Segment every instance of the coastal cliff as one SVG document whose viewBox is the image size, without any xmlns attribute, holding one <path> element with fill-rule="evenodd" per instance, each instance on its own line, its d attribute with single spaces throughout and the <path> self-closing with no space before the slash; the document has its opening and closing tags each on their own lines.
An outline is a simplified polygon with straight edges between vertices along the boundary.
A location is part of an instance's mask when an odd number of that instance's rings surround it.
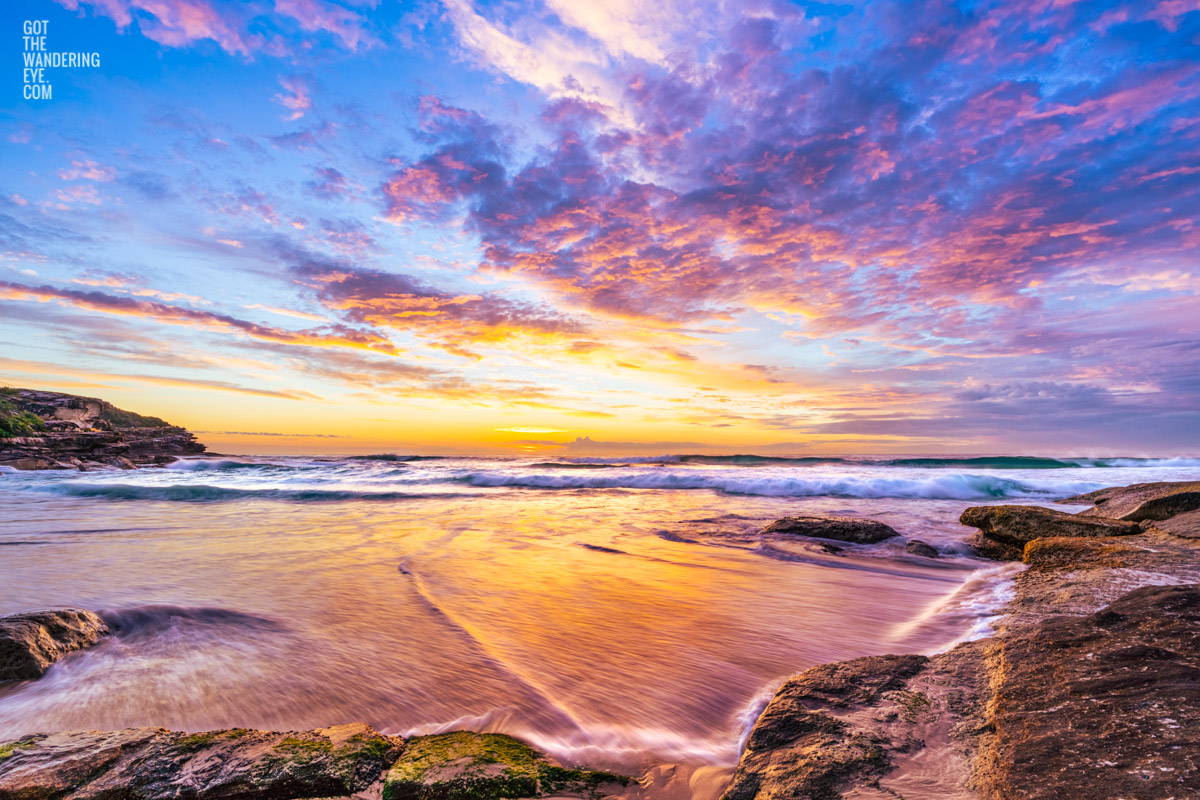
<svg viewBox="0 0 1200 800">
<path fill-rule="evenodd" d="M 188 431 L 157 418 L 122 410 L 101 399 L 32 389 L 7 388 L 0 391 L 0 465 L 23 470 L 61 469 L 87 469 L 111 466 L 129 469 L 139 465 L 169 463 L 181 456 L 203 453 L 206 448 Z"/>
</svg>

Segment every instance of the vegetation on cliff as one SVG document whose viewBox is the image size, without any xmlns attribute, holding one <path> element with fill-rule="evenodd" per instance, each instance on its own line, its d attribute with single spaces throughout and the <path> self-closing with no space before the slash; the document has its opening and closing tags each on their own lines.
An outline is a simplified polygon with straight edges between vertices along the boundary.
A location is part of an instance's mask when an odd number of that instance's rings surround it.
<svg viewBox="0 0 1200 800">
<path fill-rule="evenodd" d="M 9 389 L 0 390 L 0 438 L 31 435 L 45 428 L 44 420 L 38 415 L 19 409 L 10 398 L 16 391 Z"/>
</svg>

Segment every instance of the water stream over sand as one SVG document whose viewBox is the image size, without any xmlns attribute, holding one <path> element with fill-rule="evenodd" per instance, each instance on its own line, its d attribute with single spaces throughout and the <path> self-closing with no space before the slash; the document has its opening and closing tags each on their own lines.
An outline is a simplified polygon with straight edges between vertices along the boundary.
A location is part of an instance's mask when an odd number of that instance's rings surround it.
<svg viewBox="0 0 1200 800">
<path fill-rule="evenodd" d="M 528 463 L 283 462 L 274 467 L 209 466 L 130 473 L 0 475 L 6 517 L 0 524 L 0 613 L 67 605 L 103 610 L 118 635 L 57 664 L 39 681 L 0 687 L 0 738 L 58 729 L 153 725 L 185 730 L 237 727 L 302 729 L 359 720 L 395 734 L 465 728 L 515 733 L 564 760 L 634 770 L 658 762 L 721 766 L 735 764 L 743 736 L 778 681 L 807 666 L 869 653 L 933 651 L 983 625 L 1001 599 L 1005 569 L 966 557 L 957 513 L 980 500 L 969 497 L 801 497 L 730 494 L 709 489 L 574 486 L 571 477 L 608 471 L 540 468 L 564 481 L 564 488 L 513 488 L 498 480 L 465 482 L 453 470 L 492 475 L 533 474 Z M 695 534 L 722 531 L 722 523 L 695 523 L 735 513 L 753 522 L 796 513 L 849 513 L 877 518 L 944 551 L 937 561 L 907 555 L 900 540 L 831 554 L 801 541 L 765 550 L 745 540 Z M 696 465 L 706 481 L 850 480 L 851 475 L 757 473 L 743 466 Z M 1056 478 L 1060 494 L 1110 483 L 1078 469 Z M 992 472 L 983 480 L 1049 481 L 1048 476 Z M 904 478 L 940 487 L 952 475 Z M 857 476 L 883 487 L 905 476 Z M 1172 478 L 1194 477 L 1200 468 L 1176 468 Z"/>
</svg>

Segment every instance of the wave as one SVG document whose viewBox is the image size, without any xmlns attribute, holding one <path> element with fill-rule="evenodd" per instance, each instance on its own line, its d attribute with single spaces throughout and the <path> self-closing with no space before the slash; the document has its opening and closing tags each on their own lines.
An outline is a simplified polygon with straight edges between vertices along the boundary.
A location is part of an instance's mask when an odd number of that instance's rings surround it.
<svg viewBox="0 0 1200 800">
<path fill-rule="evenodd" d="M 100 615 L 118 637 L 126 639 L 154 638 L 169 629 L 184 626 L 224 627 L 231 626 L 248 628 L 264 631 L 280 631 L 285 629 L 283 625 L 271 619 L 241 612 L 226 609 L 209 607 L 185 607 L 170 605 L 149 605 L 120 609 L 102 611 Z"/>
<path fill-rule="evenodd" d="M 532 468 L 578 469 L 610 469 L 628 465 L 626 462 L 618 464 L 603 464 L 560 462 L 539 462 L 531 465 Z"/>
<path fill-rule="evenodd" d="M 232 460 L 189 460 L 177 461 L 165 466 L 165 469 L 176 471 L 224 471 L 229 470 L 279 468 L 287 465 L 256 462 L 247 462 Z"/>
<path fill-rule="evenodd" d="M 959 467 L 993 469 L 1051 469 L 1078 468 L 1084 465 L 1079 462 L 1041 457 L 1015 456 L 948 458 L 904 458 L 867 462 L 873 465 L 916 468 L 950 468 Z"/>
<path fill-rule="evenodd" d="M 678 463 L 682 456 L 665 454 L 657 456 L 635 456 L 613 457 L 577 457 L 568 459 L 569 462 L 578 464 L 621 465 L 633 464 Z"/>
<path fill-rule="evenodd" d="M 663 471 L 608 475 L 560 475 L 483 472 L 469 474 L 455 479 L 476 487 L 514 487 L 544 489 L 623 489 L 715 490 L 730 494 L 795 497 L 827 496 L 873 498 L 975 499 L 1021 497 L 1057 497 L 1102 488 L 1104 484 L 1087 481 L 1048 481 L 1020 480 L 987 475 L 957 474 L 923 478 L 889 477 L 872 478 L 843 476 L 807 477 L 752 476 Z"/>
<path fill-rule="evenodd" d="M 127 484 L 66 483 L 42 487 L 42 491 L 76 497 L 103 498 L 113 500 L 143 500 L 177 502 L 214 502 L 257 499 L 278 500 L 298 502 L 323 502 L 357 500 L 380 501 L 394 501 L 435 497 L 440 498 L 460 497 L 465 495 L 453 493 L 414 493 L 410 492 L 267 488 L 257 489 L 242 489 L 205 485 L 150 486 Z"/>
<path fill-rule="evenodd" d="M 366 455 L 347 456 L 347 460 L 358 461 L 393 462 L 411 462 L 433 460 L 443 460 L 449 458 L 449 456 L 395 455 L 397 454 L 372 454 Z"/>
<path fill-rule="evenodd" d="M 1104 458 L 1057 458 L 1034 456 L 932 457 L 876 458 L 849 458 L 830 456 L 785 457 L 750 454 L 723 455 L 687 454 L 667 455 L 632 457 L 585 457 L 569 459 L 569 463 L 581 466 L 650 463 L 677 463 L 707 465 L 752 466 L 810 466 L 831 464 L 872 467 L 926 468 L 939 469 L 950 468 L 1001 469 L 1078 469 L 1082 468 L 1195 467 L 1200 466 L 1200 458 L 1184 457 L 1158 458 L 1110 457 Z M 542 463 L 534 466 L 568 466 L 564 464 Z"/>
<path fill-rule="evenodd" d="M 1170 458 L 1116 458 L 1094 459 L 1082 459 L 1080 465 L 1085 467 L 1090 466 L 1114 468 L 1161 467 L 1195 467 L 1200 466 L 1200 458 L 1178 457 Z"/>
<path fill-rule="evenodd" d="M 694 463 L 701 464 L 751 466 L 760 465 L 805 465 L 828 464 L 847 464 L 852 462 L 844 458 L 815 456 L 807 457 L 785 457 L 745 454 L 722 456 L 717 456 L 698 454 L 685 454 L 677 457 L 681 463 Z"/>
</svg>

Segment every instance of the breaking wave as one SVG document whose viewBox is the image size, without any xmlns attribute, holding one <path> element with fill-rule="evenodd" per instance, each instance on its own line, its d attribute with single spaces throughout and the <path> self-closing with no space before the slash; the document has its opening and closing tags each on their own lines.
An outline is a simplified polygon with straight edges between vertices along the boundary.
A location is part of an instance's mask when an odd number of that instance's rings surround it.
<svg viewBox="0 0 1200 800">
<path fill-rule="evenodd" d="M 378 501 L 397 501 L 435 496 L 441 498 L 459 496 L 451 493 L 424 494 L 411 492 L 320 489 L 232 488 L 207 485 L 183 485 L 149 486 L 128 484 L 64 483 L 42 487 L 42 491 L 75 497 L 89 497 L 116 500 L 152 500 L 174 502 L 212 502 L 261 499 L 300 502 L 322 502 L 355 500 Z"/>
<path fill-rule="evenodd" d="M 265 631 L 276 631 L 284 629 L 278 622 L 267 618 L 227 609 L 207 607 L 185 607 L 170 605 L 151 605 L 104 611 L 100 615 L 118 637 L 125 638 L 148 638 L 160 635 L 166 630 L 183 626 L 236 626 Z"/>
<path fill-rule="evenodd" d="M 1031 456 L 938 457 L 872 458 L 868 457 L 852 458 L 829 456 L 787 457 L 748 454 L 726 455 L 684 454 L 665 454 L 657 456 L 617 457 L 583 457 L 567 459 L 567 463 L 542 463 L 535 466 L 568 468 L 572 466 L 641 464 L 650 463 L 666 464 L 671 463 L 740 466 L 803 466 L 842 465 L 868 467 L 884 467 L 942 469 L 965 468 L 997 470 L 1010 469 L 1032 470 L 1053 469 L 1163 467 L 1200 467 L 1200 458 L 1181 457 L 1161 458 L 1110 457 L 1106 458 L 1058 458 Z"/>
<path fill-rule="evenodd" d="M 789 497 L 833 496 L 838 497 L 883 498 L 971 499 L 1025 497 L 1055 497 L 1101 489 L 1103 484 L 1087 481 L 1055 481 L 1019 480 L 987 475 L 956 474 L 932 477 L 878 477 L 832 476 L 797 477 L 679 472 L 662 470 L 629 474 L 520 474 L 496 472 L 476 472 L 457 479 L 476 487 L 514 487 L 544 489 L 607 489 L 716 490 L 731 494 Z"/>
</svg>

